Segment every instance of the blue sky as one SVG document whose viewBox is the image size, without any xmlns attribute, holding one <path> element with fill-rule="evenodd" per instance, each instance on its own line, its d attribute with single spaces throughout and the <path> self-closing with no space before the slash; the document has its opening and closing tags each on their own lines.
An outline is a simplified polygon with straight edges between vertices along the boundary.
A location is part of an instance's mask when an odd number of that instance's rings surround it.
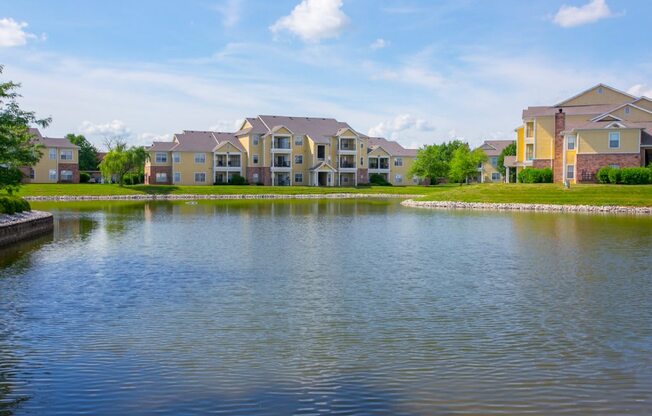
<svg viewBox="0 0 652 416">
<path fill-rule="evenodd" d="M 243 117 L 264 114 L 321 116 L 347 121 L 360 132 L 395 138 L 408 147 L 458 138 L 477 144 L 489 138 L 512 138 L 524 106 L 551 104 L 600 82 L 637 94 L 652 95 L 651 1 L 605 0 L 466 0 L 444 1 L 388 0 L 280 0 L 112 1 L 0 1 L 0 61 L 5 67 L 5 79 L 22 82 L 23 105 L 43 116 L 53 116 L 53 124 L 44 132 L 53 138 L 70 132 L 83 133 L 99 144 L 105 136 L 121 135 L 134 144 L 148 144 L 155 138 L 165 139 L 184 129 L 216 129 L 230 132 Z"/>
</svg>

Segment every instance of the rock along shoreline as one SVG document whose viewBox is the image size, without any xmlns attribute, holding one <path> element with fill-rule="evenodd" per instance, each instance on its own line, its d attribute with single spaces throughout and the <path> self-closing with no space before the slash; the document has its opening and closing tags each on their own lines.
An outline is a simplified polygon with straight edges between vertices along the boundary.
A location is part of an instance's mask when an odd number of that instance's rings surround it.
<svg viewBox="0 0 652 416">
<path fill-rule="evenodd" d="M 71 201 L 163 201 L 172 200 L 176 201 L 191 200 L 239 200 L 292 199 L 363 199 L 418 198 L 424 195 L 389 194 L 336 193 L 330 194 L 221 194 L 185 194 L 163 195 L 142 194 L 130 195 L 115 195 L 93 196 L 84 195 L 76 196 L 28 196 L 23 198 L 28 201 L 54 201 L 68 202 Z"/>
<path fill-rule="evenodd" d="M 0 214 L 0 247 L 5 246 L 42 235 L 53 231 L 53 214 L 48 212 L 36 211 L 30 211 L 21 213 L 9 215 L 5 214 Z"/>
<path fill-rule="evenodd" d="M 579 213 L 631 214 L 646 215 L 652 215 L 652 207 L 607 206 L 575 205 L 539 204 L 515 203 L 491 203 L 469 202 L 443 201 L 416 201 L 412 199 L 407 199 L 400 204 L 407 207 L 431 209 L 448 209 L 494 211 L 514 211 L 537 212 Z"/>
</svg>

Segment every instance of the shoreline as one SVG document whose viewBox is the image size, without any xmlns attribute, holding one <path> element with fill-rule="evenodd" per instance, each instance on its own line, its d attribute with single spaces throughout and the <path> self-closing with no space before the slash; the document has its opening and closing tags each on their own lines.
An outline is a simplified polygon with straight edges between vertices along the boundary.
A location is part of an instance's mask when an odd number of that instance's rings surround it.
<svg viewBox="0 0 652 416">
<path fill-rule="evenodd" d="M 577 205 L 542 204 L 520 203 L 495 203 L 473 202 L 445 201 L 416 201 L 413 199 L 408 199 L 400 203 L 406 207 L 426 209 L 457 210 L 492 211 L 540 212 L 563 213 L 592 213 L 623 214 L 652 215 L 652 207 L 622 206 Z"/>
<path fill-rule="evenodd" d="M 342 193 L 320 194 L 316 193 L 314 194 L 201 194 L 159 194 L 111 195 L 89 196 L 91 195 L 65 196 L 26 196 L 22 198 L 30 202 L 62 202 L 85 201 L 165 201 L 169 200 L 173 201 L 194 200 L 239 200 L 256 199 L 265 200 L 270 199 L 274 200 L 291 199 L 376 199 L 419 198 L 425 195 L 405 194 L 388 194 Z"/>
<path fill-rule="evenodd" d="M 0 214 L 0 247 L 4 247 L 21 241 L 30 239 L 53 231 L 54 226 L 53 213 L 33 210 L 31 211 L 8 215 L 9 214 Z"/>
</svg>

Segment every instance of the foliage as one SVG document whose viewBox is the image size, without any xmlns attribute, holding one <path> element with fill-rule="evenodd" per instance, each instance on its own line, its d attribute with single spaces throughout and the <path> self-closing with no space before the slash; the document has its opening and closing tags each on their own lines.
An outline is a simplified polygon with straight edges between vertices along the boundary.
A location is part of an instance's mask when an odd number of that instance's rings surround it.
<svg viewBox="0 0 652 416">
<path fill-rule="evenodd" d="M 608 167 L 603 167 L 598 170 L 596 174 L 596 177 L 599 183 L 606 184 L 610 183 L 609 175 L 612 168 L 607 166 Z"/>
<path fill-rule="evenodd" d="M 535 169 L 537 168 L 524 168 L 518 175 L 518 181 L 522 183 L 553 183 L 553 172 L 551 168 Z"/>
<path fill-rule="evenodd" d="M 123 184 L 126 185 L 135 185 L 142 184 L 144 181 L 144 175 L 141 173 L 128 173 L 124 175 L 123 180 Z"/>
<path fill-rule="evenodd" d="M 89 182 L 91 177 L 90 174 L 89 174 L 85 172 L 80 172 L 80 183 L 87 183 Z"/>
<path fill-rule="evenodd" d="M 143 171 L 145 162 L 150 156 L 143 147 L 135 147 L 127 148 L 125 142 L 118 142 L 108 152 L 99 166 L 101 173 L 108 183 L 112 179 L 116 180 L 120 186 L 124 185 L 125 175 L 128 173 L 134 173 L 139 174 Z"/>
<path fill-rule="evenodd" d="M 386 180 L 384 176 L 383 176 L 379 174 L 375 173 L 370 175 L 369 180 L 369 181 L 371 185 L 382 186 L 391 186 L 392 184 Z"/>
<path fill-rule="evenodd" d="M 487 161 L 488 158 L 485 152 L 479 148 L 472 151 L 469 148 L 467 144 L 458 148 L 454 151 L 452 159 L 450 163 L 449 178 L 452 182 L 462 183 L 463 182 L 468 182 L 469 178 L 477 173 L 478 165 L 483 162 Z"/>
<path fill-rule="evenodd" d="M 230 181 L 229 180 L 229 184 L 234 185 L 246 185 L 247 183 L 246 178 L 245 178 L 242 176 L 237 174 L 233 174 Z"/>
<path fill-rule="evenodd" d="M 424 146 L 417 151 L 417 155 L 408 173 L 409 178 L 415 176 L 422 178 L 429 178 L 432 184 L 436 184 L 440 178 L 445 178 L 449 176 L 450 164 L 454 153 L 457 149 L 468 145 L 459 140 L 454 140 L 447 143 L 428 145 Z"/>
<path fill-rule="evenodd" d="M 14 196 L 0 196 L 0 214 L 12 214 L 31 210 L 30 204 L 25 200 L 21 198 Z"/>
<path fill-rule="evenodd" d="M 32 134 L 29 130 L 30 125 L 45 127 L 50 123 L 51 119 L 37 119 L 34 112 L 25 111 L 21 109 L 16 100 L 20 96 L 16 91 L 21 85 L 10 81 L 8 82 L 0 83 L 0 165 L 4 170 L 0 176 L 0 189 L 5 189 L 10 193 L 19 188 L 22 176 L 18 177 L 20 167 L 30 167 L 37 163 L 42 156 L 40 144 L 36 143 Z M 0 64 L 0 75 L 3 71 L 3 66 Z"/>
<path fill-rule="evenodd" d="M 613 184 L 617 184 L 621 183 L 621 169 L 617 168 L 611 168 L 608 173 L 609 181 L 609 183 Z"/>
<path fill-rule="evenodd" d="M 71 133 L 65 136 L 70 142 L 80 147 L 79 152 L 79 169 L 86 171 L 95 171 L 98 169 L 97 148 L 93 145 L 82 135 L 76 135 Z"/>
<path fill-rule="evenodd" d="M 632 185 L 641 185 L 648 184 L 652 183 L 652 170 L 648 168 L 642 167 L 629 167 L 621 169 L 621 180 L 623 184 Z"/>
<path fill-rule="evenodd" d="M 497 162 L 497 169 L 500 173 L 505 172 L 506 168 L 504 164 L 505 155 L 506 156 L 516 156 L 516 150 L 517 152 L 516 143 L 515 140 L 503 149 L 498 157 Z"/>
</svg>

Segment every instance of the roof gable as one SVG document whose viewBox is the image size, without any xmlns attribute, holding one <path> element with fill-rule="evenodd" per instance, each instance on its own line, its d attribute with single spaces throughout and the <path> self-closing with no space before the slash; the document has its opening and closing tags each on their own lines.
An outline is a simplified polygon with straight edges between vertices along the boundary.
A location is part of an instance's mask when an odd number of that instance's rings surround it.
<svg viewBox="0 0 652 416">
<path fill-rule="evenodd" d="M 637 100 L 633 102 L 633 104 L 644 109 L 652 111 L 652 99 L 646 97 L 642 97 Z"/>
<path fill-rule="evenodd" d="M 614 104 L 623 104 L 637 99 L 639 98 L 604 84 L 599 84 L 555 105 L 555 107 L 564 106 L 582 106 L 591 105 Z"/>
</svg>

